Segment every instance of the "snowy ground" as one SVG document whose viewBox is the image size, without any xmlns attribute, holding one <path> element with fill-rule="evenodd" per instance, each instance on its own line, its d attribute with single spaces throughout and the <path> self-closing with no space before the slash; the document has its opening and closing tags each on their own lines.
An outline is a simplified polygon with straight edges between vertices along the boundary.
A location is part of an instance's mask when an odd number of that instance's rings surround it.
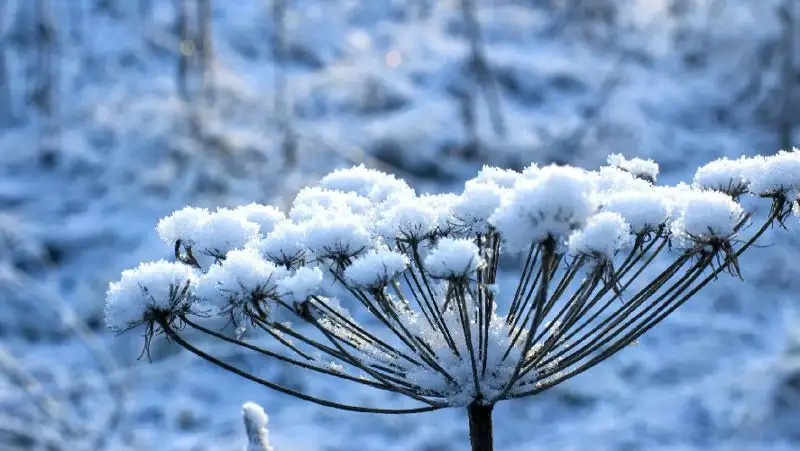
<svg viewBox="0 0 800 451">
<path fill-rule="evenodd" d="M 119 421 L 109 432 L 107 450 L 237 450 L 245 442 L 238 412 L 243 401 L 257 401 L 269 412 L 271 436 L 277 450 L 458 450 L 467 448 L 466 412 L 448 410 L 414 416 L 390 417 L 323 410 L 261 389 L 157 342 L 152 363 L 137 359 L 141 343 L 134 337 L 114 337 L 102 330 L 102 301 L 108 282 L 140 261 L 170 256 L 153 229 L 158 218 L 184 205 L 215 206 L 259 201 L 286 204 L 301 186 L 333 168 L 360 162 L 405 176 L 419 191 L 446 191 L 487 163 L 511 167 L 558 161 L 596 169 L 611 151 L 658 160 L 664 181 L 689 180 L 697 165 L 720 156 L 774 152 L 777 148 L 773 113 L 781 96 L 776 94 L 780 25 L 771 2 L 697 0 L 684 16 L 670 12 L 669 1 L 625 0 L 608 21 L 584 17 L 556 1 L 488 0 L 477 1 L 486 52 L 499 95 L 505 135 L 494 132 L 480 88 L 466 69 L 469 49 L 458 1 L 294 0 L 287 18 L 290 61 L 281 67 L 271 58 L 268 41 L 274 29 L 265 1 L 214 2 L 214 83 L 219 95 L 216 107 L 199 112 L 200 133 L 191 131 L 187 106 L 176 96 L 173 76 L 177 67 L 174 2 L 155 0 L 145 21 L 131 1 L 54 1 L 52 11 L 62 43 L 58 151 L 47 154 L 39 144 L 44 122 L 23 96 L 33 44 L 25 40 L 25 15 L 35 1 L 9 0 L 0 19 L 14 98 L 13 116 L 0 116 L 0 359 L 0 419 L 11 427 L 44 429 L 65 418 L 80 427 L 99 428 L 108 417 Z M 495 432 L 498 450 L 788 450 L 800 447 L 800 307 L 797 303 L 796 232 L 778 232 L 782 245 L 755 250 L 743 260 L 746 282 L 722 279 L 631 348 L 593 370 L 535 398 L 503 404 L 496 409 Z M 297 167 L 284 168 L 273 102 L 275 71 L 286 71 L 299 141 Z M 233 357 L 279 379 L 360 403 L 403 405 L 404 399 L 384 400 L 382 394 L 315 386 L 307 375 L 271 368 L 245 354 Z M 472 156 L 457 97 L 461 92 L 476 92 L 477 133 L 483 146 Z M 58 449 L 78 449 L 67 432 Z M 32 443 L 15 441 L 10 449 L 36 449 Z M 84 6 L 79 23 L 67 4 Z M 40 400 L 56 400 L 52 410 Z"/>
</svg>

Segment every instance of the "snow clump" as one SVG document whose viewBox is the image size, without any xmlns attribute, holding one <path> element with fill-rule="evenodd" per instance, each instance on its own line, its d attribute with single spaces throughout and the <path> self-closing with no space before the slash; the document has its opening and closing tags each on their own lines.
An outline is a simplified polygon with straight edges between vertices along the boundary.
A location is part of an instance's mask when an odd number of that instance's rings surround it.
<svg viewBox="0 0 800 451">
<path fill-rule="evenodd" d="M 465 239 L 443 238 L 424 260 L 424 265 L 432 277 L 443 279 L 463 279 L 468 278 L 484 265 L 484 260 L 480 255 L 478 247 L 471 240 Z"/>
<path fill-rule="evenodd" d="M 376 289 L 384 287 L 392 280 L 406 269 L 409 263 L 409 259 L 403 254 L 388 250 L 373 250 L 356 259 L 345 271 L 345 278 L 358 287 Z"/>
<path fill-rule="evenodd" d="M 106 296 L 105 319 L 109 328 L 115 331 L 124 331 L 154 321 L 159 318 L 165 319 L 189 311 L 195 299 L 188 289 L 197 281 L 197 276 L 193 269 L 186 265 L 161 260 L 154 262 L 144 262 L 136 268 L 123 271 L 119 281 L 110 283 Z"/>
</svg>

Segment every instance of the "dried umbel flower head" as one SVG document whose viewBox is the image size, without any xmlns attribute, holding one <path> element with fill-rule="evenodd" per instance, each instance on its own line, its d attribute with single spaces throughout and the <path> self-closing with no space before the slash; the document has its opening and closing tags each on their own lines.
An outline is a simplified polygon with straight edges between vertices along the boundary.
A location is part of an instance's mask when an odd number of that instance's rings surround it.
<svg viewBox="0 0 800 451">
<path fill-rule="evenodd" d="M 650 161 L 611 156 L 611 165 L 592 172 L 573 167 L 532 165 L 522 172 L 486 167 L 465 184 L 463 193 L 419 196 L 399 178 L 361 167 L 339 170 L 302 192 L 286 216 L 272 207 L 251 205 L 232 210 L 183 209 L 160 221 L 157 231 L 175 250 L 176 263 L 158 262 L 129 271 L 109 289 L 107 313 L 109 325 L 119 330 L 145 326 L 149 334 L 158 332 L 206 360 L 257 383 L 317 404 L 353 411 L 384 413 L 412 413 L 456 406 L 468 407 L 473 441 L 486 448 L 492 405 L 503 400 L 532 396 L 585 371 L 628 346 L 725 271 L 739 275 L 738 258 L 774 223 L 788 218 L 800 187 L 798 150 L 770 156 L 713 162 L 699 169 L 693 185 L 655 186 L 658 167 Z M 402 394 L 422 404 L 416 409 L 397 409 L 359 406 L 317 398 L 259 377 L 203 351 L 187 340 L 180 325 L 281 363 L 300 367 L 341 381 Z M 203 312 L 230 315 L 275 338 L 286 352 L 263 348 L 209 328 L 195 318 Z M 748 227 L 753 217 L 736 200 L 748 192 L 771 203 L 770 213 L 759 228 Z M 519 262 L 517 285 L 498 287 L 499 262 L 504 253 Z"/>
</svg>

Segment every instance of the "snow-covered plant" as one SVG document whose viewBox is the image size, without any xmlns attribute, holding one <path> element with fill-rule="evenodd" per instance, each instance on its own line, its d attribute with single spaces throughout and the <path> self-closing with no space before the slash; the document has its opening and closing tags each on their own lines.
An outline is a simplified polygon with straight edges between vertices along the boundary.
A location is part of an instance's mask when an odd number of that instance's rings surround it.
<svg viewBox="0 0 800 451">
<path fill-rule="evenodd" d="M 269 436 L 267 427 L 268 417 L 263 408 L 257 404 L 252 402 L 248 402 L 242 405 L 242 415 L 248 442 L 245 451 L 275 451 L 269 442 Z"/>
<path fill-rule="evenodd" d="M 492 450 L 491 413 L 496 402 L 532 396 L 586 371 L 632 343 L 711 282 L 720 281 L 723 272 L 740 276 L 738 260 L 773 223 L 784 223 L 796 205 L 800 186 L 800 150 L 770 156 L 713 162 L 699 169 L 693 185 L 655 186 L 658 169 L 654 162 L 611 156 L 610 166 L 594 171 L 562 166 L 533 166 L 521 172 L 486 167 L 457 194 L 420 195 L 396 177 L 362 167 L 340 170 L 323 178 L 319 186 L 304 189 L 286 215 L 270 207 L 251 205 L 232 210 L 183 209 L 159 221 L 158 232 L 174 250 L 176 263 L 156 262 L 128 271 L 108 289 L 107 324 L 118 332 L 140 327 L 147 339 L 160 334 L 208 361 L 259 384 L 320 405 L 358 412 L 411 413 L 463 406 L 468 412 L 473 450 Z M 414 408 L 365 407 L 318 398 L 262 378 L 190 344 L 184 327 L 246 349 L 276 363 L 291 365 L 339 380 L 405 395 L 421 405 Z M 207 317 L 225 315 L 240 328 L 246 326 L 274 337 L 277 347 L 261 347 L 210 327 Z M 771 205 L 761 226 L 751 227 L 753 214 L 737 202 L 747 192 Z M 519 262 L 514 286 L 499 283 L 499 261 Z"/>
</svg>

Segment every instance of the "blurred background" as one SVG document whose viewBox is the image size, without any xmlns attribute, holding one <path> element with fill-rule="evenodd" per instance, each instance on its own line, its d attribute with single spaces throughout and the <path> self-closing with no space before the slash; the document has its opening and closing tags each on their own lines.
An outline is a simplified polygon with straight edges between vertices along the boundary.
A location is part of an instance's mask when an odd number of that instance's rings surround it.
<svg viewBox="0 0 800 451">
<path fill-rule="evenodd" d="M 323 410 L 237 379 L 159 340 L 153 345 L 152 362 L 140 358 L 142 339 L 134 334 L 118 337 L 104 330 L 103 301 L 108 284 L 124 269 L 172 254 L 154 232 L 157 219 L 183 206 L 231 206 L 254 201 L 287 206 L 300 188 L 335 168 L 359 164 L 397 174 L 422 192 L 456 190 L 484 164 L 520 169 L 530 163 L 566 163 L 596 170 L 611 152 L 659 161 L 664 182 L 690 181 L 697 166 L 719 157 L 773 153 L 800 143 L 800 2 L 793 0 L 0 0 L 0 450 L 236 450 L 245 445 L 239 405 L 252 399 L 269 412 L 271 436 L 276 450 L 460 450 L 468 448 L 466 413 L 455 409 L 411 416 L 393 417 Z M 633 346 L 593 370 L 536 397 L 502 404 L 496 410 L 495 431 L 497 450 L 800 450 L 800 325 L 797 233 L 786 232 L 743 258 L 744 283 L 727 277 L 709 288 Z M 274 365 L 235 349 L 220 347 L 217 353 L 293 387 L 356 403 L 399 406 L 405 401 L 380 393 L 311 384 L 304 373 Z"/>
</svg>

